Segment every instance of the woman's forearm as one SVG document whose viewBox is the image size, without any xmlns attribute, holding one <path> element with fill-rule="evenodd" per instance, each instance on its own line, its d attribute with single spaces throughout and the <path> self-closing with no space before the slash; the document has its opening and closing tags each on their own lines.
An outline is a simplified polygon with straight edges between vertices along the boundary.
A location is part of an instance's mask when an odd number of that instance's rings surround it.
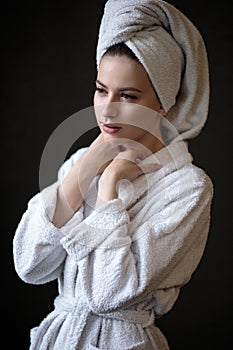
<svg viewBox="0 0 233 350">
<path fill-rule="evenodd" d="M 117 179 L 113 176 L 114 177 L 108 177 L 107 181 L 106 179 L 105 181 L 104 177 L 101 177 L 99 182 L 98 193 L 96 204 L 96 208 L 98 208 L 105 203 L 116 198 L 118 198 L 117 187 L 117 183 L 118 183 Z"/>
<path fill-rule="evenodd" d="M 80 208 L 82 204 L 90 184 L 96 174 L 94 168 L 93 170 L 90 166 L 85 169 L 82 169 L 78 161 L 73 167 L 67 176 L 59 187 L 57 191 L 57 201 L 55 210 L 52 222 L 57 227 L 61 227 L 70 220 L 76 211 Z"/>
</svg>

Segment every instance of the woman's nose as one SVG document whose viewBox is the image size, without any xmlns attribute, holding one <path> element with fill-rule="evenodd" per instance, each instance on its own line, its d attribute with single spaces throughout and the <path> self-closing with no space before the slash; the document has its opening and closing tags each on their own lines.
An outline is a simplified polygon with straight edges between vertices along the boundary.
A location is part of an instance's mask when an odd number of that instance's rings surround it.
<svg viewBox="0 0 233 350">
<path fill-rule="evenodd" d="M 113 99 L 109 99 L 107 102 L 106 100 L 102 107 L 102 115 L 105 119 L 108 118 L 114 118 L 118 116 L 119 112 L 119 102 L 115 102 Z"/>
</svg>

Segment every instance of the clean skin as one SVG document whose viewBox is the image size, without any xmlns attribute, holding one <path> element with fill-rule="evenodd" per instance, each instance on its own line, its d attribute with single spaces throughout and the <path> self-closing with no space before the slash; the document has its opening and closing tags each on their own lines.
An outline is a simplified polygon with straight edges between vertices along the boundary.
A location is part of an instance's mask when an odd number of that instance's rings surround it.
<svg viewBox="0 0 233 350">
<path fill-rule="evenodd" d="M 106 55 L 101 59 L 96 81 L 96 90 L 94 96 L 94 105 L 97 122 L 101 132 L 74 165 L 58 189 L 57 194 L 57 201 L 53 219 L 54 226 L 62 227 L 74 214 L 81 206 L 91 182 L 96 175 L 100 175 L 98 189 L 96 208 L 111 200 L 117 198 L 117 184 L 122 178 L 132 181 L 141 175 L 156 171 L 162 167 L 158 164 L 152 163 L 140 167 L 140 162 L 150 154 L 158 151 L 164 146 L 159 133 L 159 118 L 155 118 L 156 115 L 164 116 L 164 111 L 145 70 L 139 62 L 125 56 L 114 56 Z"/>
</svg>

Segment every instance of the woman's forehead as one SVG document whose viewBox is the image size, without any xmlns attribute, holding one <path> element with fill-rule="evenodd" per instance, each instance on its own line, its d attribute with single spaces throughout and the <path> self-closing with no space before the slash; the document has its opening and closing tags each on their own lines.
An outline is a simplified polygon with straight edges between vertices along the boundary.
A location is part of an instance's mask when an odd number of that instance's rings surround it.
<svg viewBox="0 0 233 350">
<path fill-rule="evenodd" d="M 150 85 L 150 81 L 146 72 L 142 65 L 140 63 L 125 56 L 111 56 L 105 55 L 101 60 L 97 76 L 97 79 L 104 83 L 112 85 L 113 84 L 122 84 L 126 86 L 132 86 L 136 85 L 141 87 L 141 89 L 144 89 Z"/>
</svg>

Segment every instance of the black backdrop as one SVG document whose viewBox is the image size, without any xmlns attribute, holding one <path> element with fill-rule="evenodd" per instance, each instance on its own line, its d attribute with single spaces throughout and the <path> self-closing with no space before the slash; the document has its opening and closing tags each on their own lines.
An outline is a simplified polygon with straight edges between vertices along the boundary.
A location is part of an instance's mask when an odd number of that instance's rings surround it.
<svg viewBox="0 0 233 350">
<path fill-rule="evenodd" d="M 3 326 L 1 326 L 1 343 L 7 342 L 3 349 L 25 350 L 29 348 L 29 329 L 38 324 L 52 308 L 52 302 L 56 292 L 56 283 L 40 286 L 28 285 L 21 281 L 14 271 L 12 251 L 12 241 L 16 227 L 30 197 L 39 190 L 38 174 L 41 155 L 49 136 L 60 123 L 74 113 L 91 105 L 95 76 L 95 49 L 98 27 L 105 0 L 87 1 L 17 1 L 13 0 L 1 5 L 1 103 L 1 157 L 2 161 L 1 182 L 1 267 L 1 315 Z M 212 210 L 212 220 L 209 238 L 204 256 L 190 283 L 182 290 L 179 298 L 172 311 L 159 320 L 158 324 L 166 335 L 172 350 L 228 349 L 231 334 L 232 318 L 232 220 L 230 201 L 232 194 L 231 180 L 232 176 L 231 166 L 233 101 L 232 92 L 233 35 L 231 13 L 225 2 L 214 3 L 207 0 L 197 1 L 169 1 L 174 4 L 186 14 L 200 30 L 206 43 L 210 65 L 211 89 L 211 100 L 208 122 L 200 135 L 189 144 L 195 163 L 205 169 L 212 179 L 215 187 L 215 194 Z M 79 140 L 80 145 L 88 144 L 93 137 L 92 133 Z"/>
</svg>

